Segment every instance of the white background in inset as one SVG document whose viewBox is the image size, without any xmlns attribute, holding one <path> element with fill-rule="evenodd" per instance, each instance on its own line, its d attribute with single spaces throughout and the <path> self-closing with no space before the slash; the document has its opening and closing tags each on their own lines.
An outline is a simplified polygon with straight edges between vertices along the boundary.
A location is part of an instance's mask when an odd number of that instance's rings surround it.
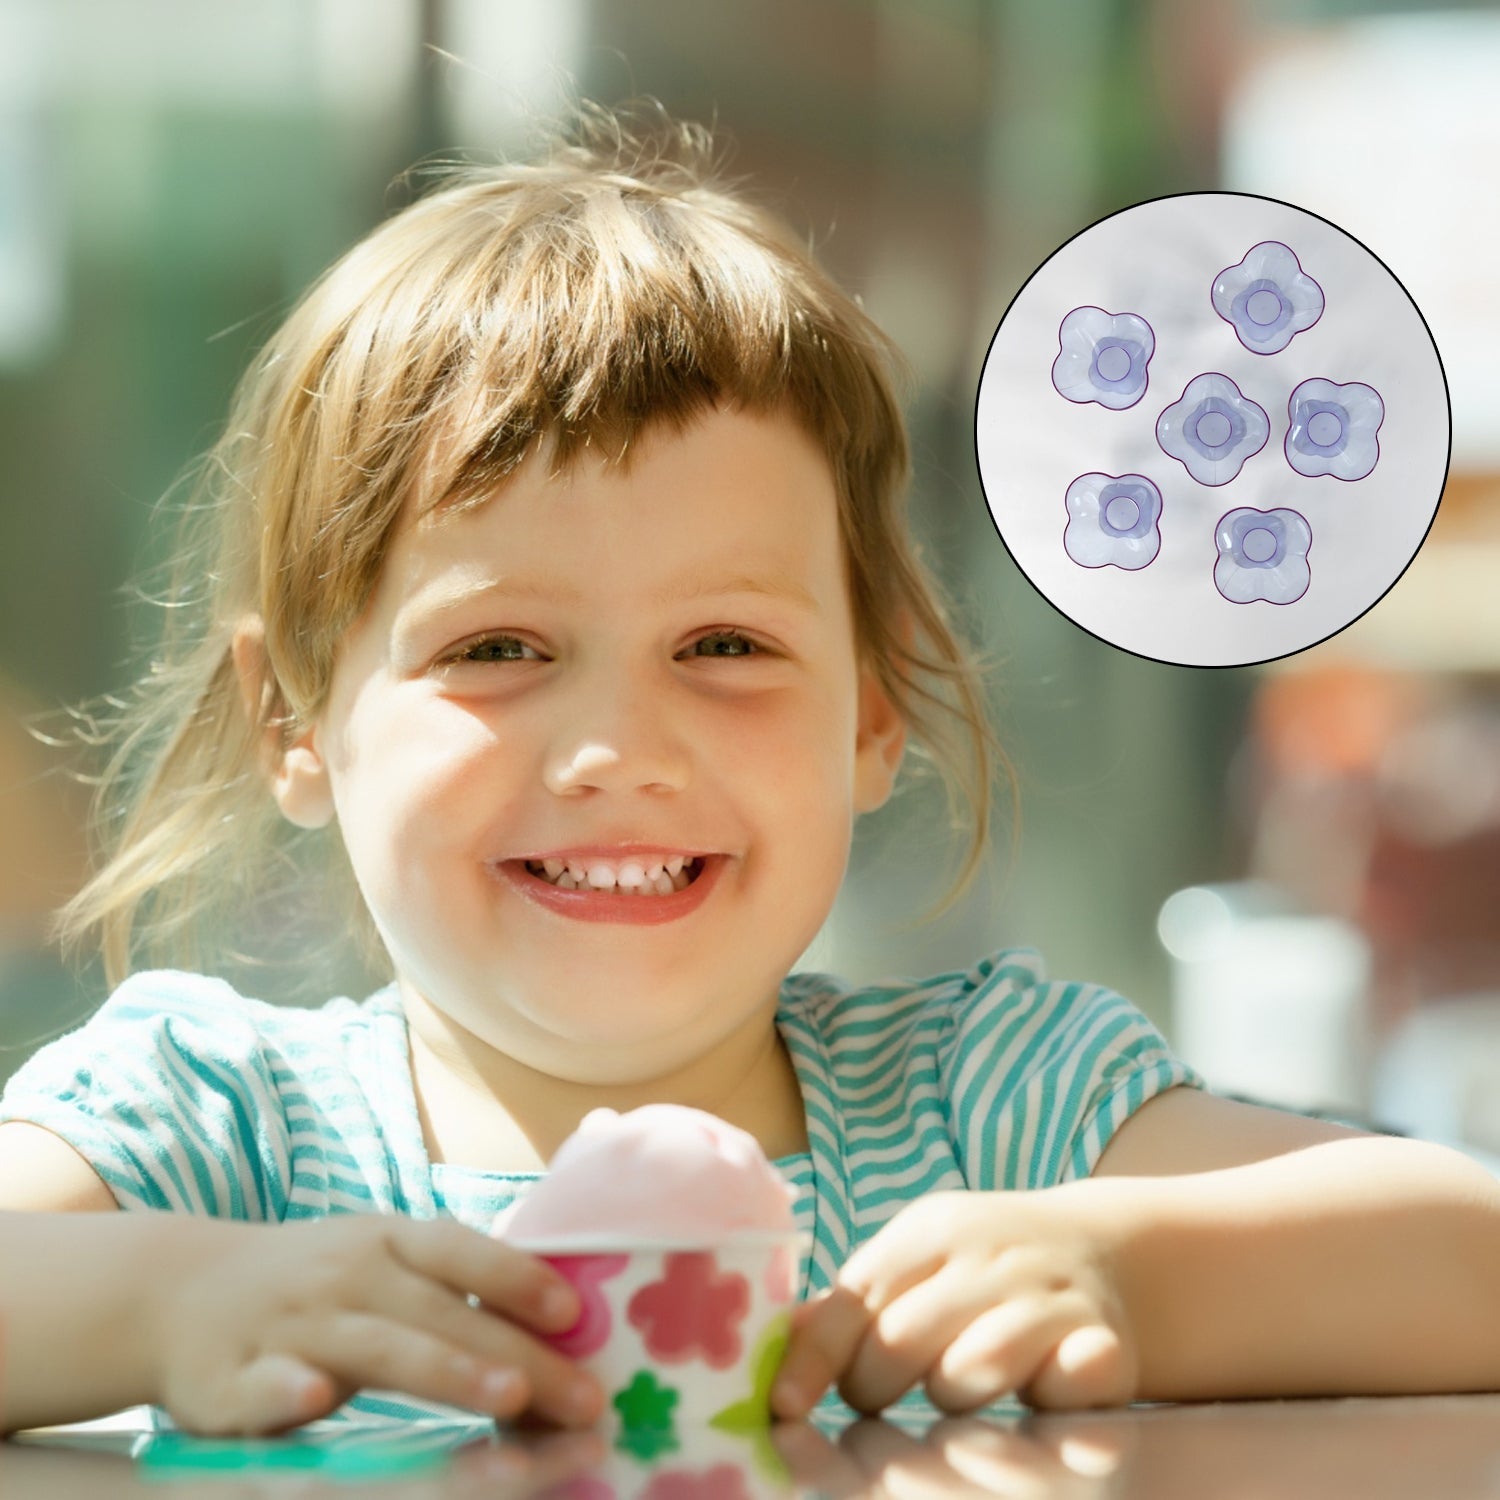
<svg viewBox="0 0 1500 1500">
<path fill-rule="evenodd" d="M 977 400 L 976 441 L 981 480 L 994 521 L 1021 569 L 1054 605 L 1095 635 L 1143 656 L 1190 665 L 1233 665 L 1267 660 L 1305 648 L 1342 628 L 1376 602 L 1413 558 L 1434 516 L 1447 464 L 1449 422 L 1441 369 L 1428 331 L 1407 293 L 1371 253 L 1334 226 L 1294 207 L 1245 195 L 1202 192 L 1140 204 L 1094 225 L 1057 251 L 1032 277 L 1005 315 L 987 356 Z M 1223 372 L 1268 413 L 1267 443 L 1227 485 L 1202 486 L 1156 444 L 1156 421 L 1196 374 Z M 1211 305 L 1213 280 L 1262 240 L 1280 240 L 1292 249 L 1326 297 L 1323 317 L 1274 356 L 1251 353 Z M 1360 482 L 1299 475 L 1285 460 L 1289 394 L 1301 381 L 1315 377 L 1372 385 L 1386 405 L 1376 469 Z M 1144 397 L 1125 411 L 1069 402 L 1051 384 L 1060 323 L 1069 311 L 1088 304 L 1145 317 L 1157 339 Z M 1160 554 L 1147 569 L 1082 568 L 1063 551 L 1066 488 L 1080 474 L 1095 472 L 1149 476 L 1163 495 Z M 1312 527 L 1311 587 L 1295 604 L 1231 603 L 1214 588 L 1215 524 L 1227 510 L 1295 508 Z"/>
</svg>

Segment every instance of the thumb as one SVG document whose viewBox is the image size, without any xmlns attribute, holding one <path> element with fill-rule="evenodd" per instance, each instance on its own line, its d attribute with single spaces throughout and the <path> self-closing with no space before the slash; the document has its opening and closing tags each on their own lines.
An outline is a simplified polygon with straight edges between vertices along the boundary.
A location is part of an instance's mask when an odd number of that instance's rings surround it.
<svg viewBox="0 0 1500 1500">
<path fill-rule="evenodd" d="M 795 1332 L 801 1329 L 828 1298 L 831 1293 L 826 1289 L 793 1306 L 791 1314 L 791 1330 Z"/>
</svg>

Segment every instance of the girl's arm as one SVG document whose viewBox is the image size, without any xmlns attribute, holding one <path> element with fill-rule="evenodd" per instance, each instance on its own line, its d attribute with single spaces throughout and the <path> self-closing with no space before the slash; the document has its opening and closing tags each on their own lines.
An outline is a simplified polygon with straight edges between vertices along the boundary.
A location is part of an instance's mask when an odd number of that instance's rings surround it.
<svg viewBox="0 0 1500 1500">
<path fill-rule="evenodd" d="M 1500 1391 L 1500 1182 L 1462 1153 L 1429 1142 L 1383 1136 L 1331 1141 L 1253 1164 L 1185 1176 L 1093 1181 L 1090 1189 L 1117 1193 L 1118 1267 L 1141 1361 L 1138 1401 Z"/>
<path fill-rule="evenodd" d="M 1462 1153 L 1424 1141 L 1362 1136 L 1322 1143 L 1250 1164 L 1179 1175 L 1086 1178 L 1038 1190 L 930 1192 L 904 1206 L 847 1260 L 828 1289 L 798 1308 L 771 1400 L 777 1417 L 800 1419 L 834 1379 L 844 1399 L 861 1412 L 878 1412 L 919 1381 L 935 1404 L 951 1412 L 969 1412 L 1013 1391 L 1035 1408 L 1064 1409 L 1155 1402 L 1500 1391 L 1500 1182 Z"/>
<path fill-rule="evenodd" d="M 150 1353 L 152 1295 L 180 1267 L 184 1251 L 194 1251 L 225 1226 L 213 1221 L 157 1212 L 47 1213 L 0 1211 L 0 1432 L 86 1420 L 155 1400 Z"/>
</svg>

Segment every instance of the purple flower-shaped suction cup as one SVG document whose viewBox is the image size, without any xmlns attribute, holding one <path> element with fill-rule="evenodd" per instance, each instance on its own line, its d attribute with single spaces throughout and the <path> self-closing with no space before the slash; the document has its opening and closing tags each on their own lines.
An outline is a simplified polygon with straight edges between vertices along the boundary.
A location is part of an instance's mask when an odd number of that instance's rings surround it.
<svg viewBox="0 0 1500 1500">
<path fill-rule="evenodd" d="M 1064 536 L 1065 551 L 1079 565 L 1094 568 L 1112 565 L 1128 570 L 1142 569 L 1157 557 L 1161 541 L 1157 525 L 1163 506 L 1161 494 L 1151 480 L 1140 474 L 1127 474 L 1116 477 L 1097 472 L 1080 475 L 1070 485 L 1065 497 L 1069 517 Z"/>
<path fill-rule="evenodd" d="M 1233 380 L 1215 371 L 1193 377 L 1180 399 L 1162 412 L 1156 424 L 1156 437 L 1165 452 L 1182 463 L 1197 482 L 1211 486 L 1223 485 L 1236 478 L 1246 460 L 1264 448 L 1269 434 L 1269 421 L 1265 410 L 1242 394 Z"/>
<path fill-rule="evenodd" d="M 1374 388 L 1356 381 L 1342 385 L 1314 377 L 1296 386 L 1287 402 L 1290 424 L 1283 451 L 1295 471 L 1309 477 L 1328 475 L 1347 481 L 1362 480 L 1375 468 L 1379 452 L 1377 434 L 1385 416 L 1383 402 Z"/>
<path fill-rule="evenodd" d="M 1265 511 L 1247 507 L 1230 511 L 1220 518 L 1214 533 L 1218 554 L 1214 569 L 1214 582 L 1220 593 L 1231 602 L 1243 604 L 1259 600 L 1285 605 L 1300 599 L 1310 585 L 1310 570 L 1307 559 L 1313 537 L 1306 519 L 1294 510 L 1282 508 Z"/>
<path fill-rule="evenodd" d="M 1317 323 L 1326 305 L 1321 286 L 1303 271 L 1295 254 L 1281 242 L 1267 241 L 1255 245 L 1239 263 L 1220 272 L 1212 286 L 1212 302 L 1217 314 L 1232 324 L 1241 343 L 1252 352 L 1269 355 L 1284 349 L 1295 335 Z"/>
<path fill-rule="evenodd" d="M 1059 328 L 1060 351 L 1052 367 L 1052 381 L 1059 394 L 1076 403 L 1096 402 L 1110 409 L 1125 409 L 1139 402 L 1148 385 L 1148 367 L 1155 345 L 1153 332 L 1146 320 L 1132 313 L 1111 314 L 1091 305 L 1069 311 Z"/>
</svg>

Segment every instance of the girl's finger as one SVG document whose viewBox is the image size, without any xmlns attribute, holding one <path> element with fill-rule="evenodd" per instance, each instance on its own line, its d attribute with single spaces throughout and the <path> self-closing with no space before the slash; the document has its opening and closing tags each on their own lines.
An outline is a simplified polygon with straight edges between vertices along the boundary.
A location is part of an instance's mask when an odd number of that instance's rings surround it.
<svg viewBox="0 0 1500 1500">
<path fill-rule="evenodd" d="M 870 1316 L 857 1294 L 837 1284 L 828 1293 L 805 1305 L 810 1311 L 794 1320 L 794 1331 L 772 1387 L 771 1400 L 773 1415 L 778 1419 L 798 1421 L 817 1403 L 830 1384 L 848 1365 L 868 1328 Z"/>
<path fill-rule="evenodd" d="M 921 1380 L 951 1342 L 1001 1296 L 994 1279 L 977 1272 L 974 1266 L 951 1262 L 879 1310 L 843 1365 L 838 1389 L 848 1403 L 863 1412 L 880 1411 Z"/>
<path fill-rule="evenodd" d="M 836 1284 L 856 1294 L 873 1312 L 887 1305 L 914 1286 L 934 1275 L 948 1259 L 953 1237 L 944 1217 L 959 1194 L 937 1190 L 906 1206 L 848 1258 L 837 1275 Z"/>
<path fill-rule="evenodd" d="M 562 1274 L 538 1258 L 451 1220 L 413 1221 L 393 1218 L 391 1240 L 397 1260 L 414 1272 L 451 1290 L 455 1315 L 467 1321 L 450 1330 L 453 1342 L 486 1358 L 515 1362 L 533 1396 L 534 1410 L 549 1421 L 569 1427 L 589 1424 L 598 1419 L 604 1398 L 598 1382 L 572 1362 L 510 1324 L 509 1317 L 521 1318 L 540 1332 L 563 1333 L 583 1314 L 578 1290 Z M 480 1312 L 468 1306 L 468 1292 L 503 1316 Z M 465 1403 L 483 1410 L 497 1409 L 482 1395 Z M 426 1317 L 443 1316 L 438 1302 L 428 1300 Z M 425 1327 L 423 1311 L 414 1305 L 416 1327 Z M 560 1294 L 560 1306 L 547 1305 Z"/>
<path fill-rule="evenodd" d="M 1057 1346 L 1081 1325 L 1079 1300 L 1032 1292 L 1000 1303 L 980 1313 L 952 1338 L 933 1361 L 924 1381 L 928 1396 L 941 1409 L 956 1412 L 969 1411 L 1014 1392 L 1030 1402 L 1033 1378 Z"/>
<path fill-rule="evenodd" d="M 354 1387 L 341 1387 L 337 1380 L 308 1360 L 277 1349 L 242 1361 L 226 1356 L 215 1360 L 208 1368 L 170 1372 L 161 1400 L 179 1430 L 210 1437 L 243 1437 L 276 1435 L 326 1415 L 354 1393 Z"/>
<path fill-rule="evenodd" d="M 275 1352 L 264 1354 L 238 1370 L 232 1378 L 225 1403 L 233 1416 L 234 1430 L 242 1434 L 273 1436 L 324 1416 L 342 1404 L 341 1388 L 335 1378 L 292 1355 Z"/>
<path fill-rule="evenodd" d="M 399 1265 L 391 1266 L 380 1287 L 379 1305 L 368 1310 L 444 1342 L 452 1352 L 469 1356 L 483 1367 L 515 1368 L 523 1373 L 538 1408 L 560 1420 L 568 1408 L 568 1393 L 580 1382 L 592 1381 L 572 1362 L 499 1314 L 471 1307 L 463 1297 Z"/>
<path fill-rule="evenodd" d="M 1030 1405 L 1051 1409 L 1075 1409 L 1128 1404 L 1134 1397 L 1138 1374 L 1131 1354 L 1114 1330 L 1098 1322 L 1077 1328 L 1062 1339 L 1033 1375 L 1026 1397 Z"/>
<path fill-rule="evenodd" d="M 516 1365 L 494 1366 L 444 1340 L 388 1317 L 362 1312 L 333 1309 L 326 1314 L 280 1325 L 277 1336 L 284 1352 L 325 1371 L 357 1390 L 370 1388 L 400 1392 L 423 1399 L 507 1418 L 525 1407 L 533 1394 L 525 1371 Z M 486 1378 L 493 1374 L 504 1378 L 505 1388 L 492 1393 L 485 1388 Z"/>
<path fill-rule="evenodd" d="M 460 1297 L 476 1293 L 482 1302 L 507 1316 L 518 1317 L 545 1331 L 564 1331 L 582 1312 L 576 1288 L 563 1276 L 539 1258 L 452 1220 L 415 1221 L 392 1215 L 388 1226 L 389 1242 L 398 1260 L 430 1281 L 441 1283 Z M 566 1306 L 554 1316 L 546 1306 L 550 1295 L 558 1296 Z"/>
</svg>

